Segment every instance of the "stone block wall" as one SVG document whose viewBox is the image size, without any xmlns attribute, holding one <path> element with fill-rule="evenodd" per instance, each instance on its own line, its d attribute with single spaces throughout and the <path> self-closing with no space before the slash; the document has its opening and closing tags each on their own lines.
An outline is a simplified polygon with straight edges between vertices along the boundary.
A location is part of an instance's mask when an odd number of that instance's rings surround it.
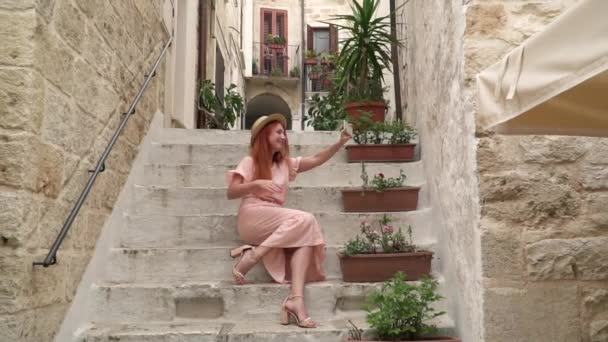
<svg viewBox="0 0 608 342">
<path fill-rule="evenodd" d="M 407 121 L 413 123 L 419 132 L 420 154 L 423 162 L 435 220 L 433 224 L 437 226 L 441 232 L 438 243 L 438 263 L 446 284 L 444 294 L 447 298 L 449 315 L 454 319 L 458 335 L 465 341 L 482 341 L 482 324 L 483 318 L 481 298 L 482 287 L 480 275 L 480 236 L 478 228 L 479 196 L 476 174 L 475 135 L 474 117 L 470 115 L 468 99 L 464 96 L 463 36 L 465 27 L 465 16 L 464 7 L 461 0 L 403 0 L 397 2 L 397 8 L 403 5 L 398 16 L 398 38 L 404 44 L 400 52 L 402 69 L 401 67 L 402 100 L 408 104 L 405 116 Z"/>
<path fill-rule="evenodd" d="M 608 341 L 608 222 L 605 210 L 608 204 L 608 142 L 595 138 L 534 136 L 501 136 L 475 126 L 476 106 L 475 75 L 554 20 L 557 16 L 575 4 L 577 0 L 533 1 L 514 0 L 506 1 L 469 0 L 463 1 L 410 1 L 400 16 L 400 37 L 406 44 L 400 53 L 405 65 L 401 71 L 402 93 L 408 104 L 407 117 L 420 129 L 421 149 L 434 203 L 440 212 L 437 224 L 444 227 L 445 238 L 442 244 L 450 260 L 441 262 L 447 282 L 462 299 L 450 298 L 451 311 L 464 341 L 593 341 Z"/>
<path fill-rule="evenodd" d="M 478 129 L 478 147 L 477 156 L 480 191 L 482 244 L 482 275 L 484 279 L 484 325 L 486 341 L 608 341 L 608 220 L 605 212 L 608 205 L 608 144 L 605 139 L 572 137 L 528 136 L 501 136 Z M 475 91 L 474 77 L 477 72 L 499 60 L 503 55 L 554 20 L 557 16 L 575 4 L 574 0 L 550 1 L 471 1 L 467 10 L 467 30 L 465 36 L 465 58 L 467 87 L 471 93 Z"/>
<path fill-rule="evenodd" d="M 119 120 L 144 79 L 144 73 L 149 69 L 168 38 L 161 24 L 161 1 L 127 0 L 93 1 L 85 0 L 10 0 L 0 2 L 0 34 L 3 38 L 0 53 L 0 341 L 52 341 L 70 304 L 105 220 L 109 215 L 154 112 L 163 107 L 163 69 L 159 70 L 106 163 L 106 171 L 99 176 L 91 194 L 79 214 L 58 255 L 58 264 L 47 268 L 33 267 L 32 263 L 43 259 L 89 176 L 87 170 L 93 167 L 117 127 Z"/>
</svg>

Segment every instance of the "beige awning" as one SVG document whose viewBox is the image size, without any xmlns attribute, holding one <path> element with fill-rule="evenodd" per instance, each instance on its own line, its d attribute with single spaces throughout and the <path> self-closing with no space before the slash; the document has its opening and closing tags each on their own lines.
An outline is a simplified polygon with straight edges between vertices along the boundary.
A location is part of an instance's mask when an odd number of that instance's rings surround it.
<svg viewBox="0 0 608 342">
<path fill-rule="evenodd" d="M 584 0 L 560 16 L 543 31 L 533 36 L 498 62 L 477 75 L 479 123 L 484 127 L 505 134 L 535 134 L 601 136 L 608 136 L 608 0 Z"/>
</svg>

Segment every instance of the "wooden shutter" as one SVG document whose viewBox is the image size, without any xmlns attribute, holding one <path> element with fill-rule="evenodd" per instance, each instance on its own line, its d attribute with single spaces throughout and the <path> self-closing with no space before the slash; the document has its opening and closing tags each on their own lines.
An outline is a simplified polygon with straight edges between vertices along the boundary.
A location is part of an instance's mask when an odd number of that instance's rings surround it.
<svg viewBox="0 0 608 342">
<path fill-rule="evenodd" d="M 286 38 L 286 32 L 287 34 L 286 25 L 286 17 L 284 13 L 278 12 L 276 13 L 275 14 L 275 34 L 281 37 Z"/>
<path fill-rule="evenodd" d="M 262 42 L 266 41 L 267 36 L 272 33 L 272 14 L 273 13 L 264 11 L 262 16 L 263 20 L 262 38 Z"/>
<path fill-rule="evenodd" d="M 336 26 L 334 25 L 330 25 L 329 28 L 329 42 L 330 52 L 334 53 L 338 51 L 338 31 Z"/>
</svg>

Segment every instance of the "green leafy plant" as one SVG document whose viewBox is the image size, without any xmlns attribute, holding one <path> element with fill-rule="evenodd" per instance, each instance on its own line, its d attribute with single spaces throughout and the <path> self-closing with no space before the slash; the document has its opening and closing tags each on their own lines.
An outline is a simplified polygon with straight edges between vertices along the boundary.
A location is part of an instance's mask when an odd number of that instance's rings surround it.
<svg viewBox="0 0 608 342">
<path fill-rule="evenodd" d="M 339 30 L 345 31 L 346 38 L 342 40 L 342 49 L 335 63 L 342 69 L 338 87 L 346 91 L 348 97 L 353 99 L 382 100 L 383 90 L 382 92 L 383 70 L 391 70 L 392 66 L 390 51 L 392 42 L 398 43 L 390 33 L 390 15 L 382 16 L 376 15 L 381 0 L 363 0 L 354 2 L 351 6 L 352 13 L 348 15 L 337 15 L 332 18 Z"/>
<path fill-rule="evenodd" d="M 313 50 L 311 49 L 307 49 L 305 52 L 305 58 L 310 59 L 315 58 L 317 57 L 317 53 Z"/>
<path fill-rule="evenodd" d="M 204 112 L 206 116 L 206 128 L 219 129 L 227 130 L 236 123 L 237 118 L 241 116 L 244 108 L 244 102 L 242 97 L 235 89 L 238 87 L 232 83 L 226 90 L 223 103 L 217 99 L 215 92 L 215 84 L 210 80 L 201 80 L 198 85 L 198 108 Z"/>
<path fill-rule="evenodd" d="M 284 73 L 282 69 L 278 68 L 273 68 L 270 75 L 274 77 L 279 77 L 284 75 Z"/>
<path fill-rule="evenodd" d="M 437 293 L 438 283 L 434 278 L 424 278 L 417 284 L 407 283 L 403 272 L 397 272 L 394 277 L 383 283 L 381 289 L 374 291 L 368 296 L 365 308 L 367 321 L 381 340 L 414 340 L 436 333 L 436 326 L 426 323 L 431 319 L 445 314 L 445 312 L 435 310 L 431 305 L 444 298 Z"/>
<path fill-rule="evenodd" d="M 218 103 L 215 94 L 215 84 L 210 80 L 202 80 L 204 81 L 199 81 L 198 88 L 199 106 L 212 113 L 214 113 L 217 107 Z"/>
<path fill-rule="evenodd" d="M 285 38 L 278 35 L 269 34 L 266 38 L 266 44 L 285 44 L 286 42 Z"/>
<path fill-rule="evenodd" d="M 346 113 L 344 110 L 344 103 L 343 96 L 335 92 L 329 92 L 327 96 L 320 96 L 318 93 L 313 95 L 310 101 L 310 106 L 304 119 L 306 123 L 314 127 L 315 130 L 322 131 L 333 131 L 337 129 L 342 121 L 346 118 Z"/>
<path fill-rule="evenodd" d="M 373 228 L 371 224 L 364 220 L 360 224 L 360 235 L 358 234 L 353 238 L 348 240 L 342 251 L 343 256 L 350 256 L 358 254 L 368 254 L 377 253 L 380 249 L 382 253 L 406 253 L 415 251 L 416 247 L 413 243 L 411 225 L 407 229 L 407 237 L 403 232 L 400 226 L 397 230 L 392 223 L 393 219 L 389 216 L 385 214 L 378 222 L 377 228 Z"/>
<path fill-rule="evenodd" d="M 290 71 L 290 76 L 293 77 L 299 77 L 300 75 L 300 68 L 298 66 L 294 66 Z"/>
<path fill-rule="evenodd" d="M 372 113 L 363 113 L 355 126 L 356 127 L 353 131 L 353 140 L 359 144 L 406 144 L 411 142 L 411 141 L 417 134 L 416 130 L 406 123 L 400 120 L 396 120 L 385 122 L 375 122 L 370 119 Z"/>
<path fill-rule="evenodd" d="M 407 176 L 401 168 L 399 177 L 385 177 L 383 173 L 379 173 L 375 174 L 371 181 L 371 186 L 369 180 L 369 176 L 367 173 L 364 161 L 361 164 L 361 176 L 360 176 L 363 181 L 363 186 L 362 186 L 364 190 L 371 189 L 378 192 L 382 192 L 388 188 L 392 188 L 401 187 L 407 178 Z"/>
<path fill-rule="evenodd" d="M 231 84 L 226 90 L 224 97 L 224 104 L 222 107 L 222 118 L 225 125 L 223 129 L 227 129 L 234 124 L 243 111 L 244 107 L 244 102 L 242 96 L 236 91 L 235 91 L 237 85 Z"/>
<path fill-rule="evenodd" d="M 348 256 L 359 254 L 367 254 L 371 253 L 372 247 L 366 240 L 362 238 L 358 234 L 355 238 L 351 239 L 344 245 L 343 250 L 343 255 Z"/>
<path fill-rule="evenodd" d="M 254 59 L 252 63 L 252 72 L 255 76 L 256 75 L 259 73 L 258 64 L 258 60 L 256 59 Z"/>
</svg>

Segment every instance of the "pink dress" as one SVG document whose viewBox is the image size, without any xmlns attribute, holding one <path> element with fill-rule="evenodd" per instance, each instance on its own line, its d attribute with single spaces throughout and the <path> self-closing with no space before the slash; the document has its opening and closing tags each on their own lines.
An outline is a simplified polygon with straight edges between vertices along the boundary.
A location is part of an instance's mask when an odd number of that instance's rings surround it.
<svg viewBox="0 0 608 342">
<path fill-rule="evenodd" d="M 282 207 L 286 200 L 289 183 L 295 179 L 301 158 L 290 158 L 289 163 L 285 160 L 281 165 L 273 165 L 271 172 L 273 182 L 282 187 L 282 191 L 278 193 L 265 193 L 251 194 L 244 197 L 241 202 L 238 214 L 237 230 L 242 240 L 251 245 L 274 247 L 263 257 L 263 264 L 270 275 L 277 283 L 284 283 L 290 280 L 290 262 L 291 248 L 307 246 L 313 247 L 312 259 L 309 266 L 306 278 L 307 282 L 325 280 L 325 275 L 322 265 L 325 258 L 325 243 L 319 226 L 313 214 L 302 211 Z M 235 170 L 227 171 L 226 180 L 229 185 L 235 173 L 243 177 L 245 183 L 253 181 L 254 166 L 252 157 L 246 156 L 240 162 Z M 274 202 L 263 200 L 256 196 L 271 197 Z"/>
</svg>

